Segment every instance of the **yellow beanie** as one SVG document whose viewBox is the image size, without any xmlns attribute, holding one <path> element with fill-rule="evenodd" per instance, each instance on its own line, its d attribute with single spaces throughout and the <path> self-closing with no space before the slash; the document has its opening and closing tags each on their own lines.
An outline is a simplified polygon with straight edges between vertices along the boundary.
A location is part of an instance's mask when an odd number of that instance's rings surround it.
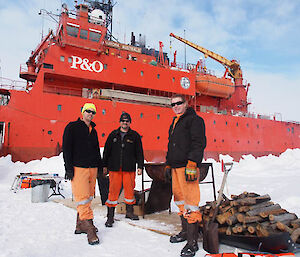
<svg viewBox="0 0 300 257">
<path fill-rule="evenodd" d="M 83 107 L 82 108 L 81 112 L 82 114 L 88 109 L 93 109 L 96 113 L 96 106 L 92 103 L 85 103 Z"/>
</svg>

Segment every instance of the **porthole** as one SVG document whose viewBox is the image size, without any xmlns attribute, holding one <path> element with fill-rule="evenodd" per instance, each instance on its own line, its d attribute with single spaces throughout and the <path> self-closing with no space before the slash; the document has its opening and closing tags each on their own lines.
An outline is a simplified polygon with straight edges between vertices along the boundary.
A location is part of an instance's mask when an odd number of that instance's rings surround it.
<svg viewBox="0 0 300 257">
<path fill-rule="evenodd" d="M 68 62 L 71 63 L 72 63 L 73 60 L 72 57 L 68 57 Z"/>
<path fill-rule="evenodd" d="M 216 139 L 214 139 L 214 142 L 216 142 Z"/>
<path fill-rule="evenodd" d="M 227 120 L 225 123 L 226 127 L 228 124 Z"/>
<path fill-rule="evenodd" d="M 224 139 L 222 139 L 222 143 L 224 143 Z"/>
<path fill-rule="evenodd" d="M 142 113 L 141 113 L 140 116 L 142 119 L 144 114 Z"/>
<path fill-rule="evenodd" d="M 237 121 L 236 126 L 238 126 L 239 125 Z"/>
<path fill-rule="evenodd" d="M 248 144 L 250 144 L 250 141 L 248 139 Z"/>
<path fill-rule="evenodd" d="M 258 141 L 257 144 L 260 144 L 260 141 Z"/>
<path fill-rule="evenodd" d="M 64 56 L 60 56 L 60 61 L 63 62 L 65 61 L 65 57 Z"/>
<path fill-rule="evenodd" d="M 160 117 L 160 114 L 157 114 L 157 118 L 159 121 Z"/>
<path fill-rule="evenodd" d="M 52 133 L 52 131 L 50 130 L 47 132 L 50 136 Z"/>
<path fill-rule="evenodd" d="M 144 74 L 144 72 L 142 70 L 141 73 L 140 73 L 142 77 Z"/>
<path fill-rule="evenodd" d="M 161 139 L 160 138 L 160 136 L 157 136 L 157 140 Z"/>
<path fill-rule="evenodd" d="M 123 68 L 123 73 L 126 73 L 126 68 Z"/>
<path fill-rule="evenodd" d="M 239 140 L 237 140 L 237 143 L 239 143 Z"/>
<path fill-rule="evenodd" d="M 160 74 L 157 74 L 157 79 L 161 78 L 160 77 Z"/>
<path fill-rule="evenodd" d="M 62 110 L 62 105 L 58 104 L 60 105 L 57 105 L 57 110 L 60 111 Z"/>
<path fill-rule="evenodd" d="M 104 109 L 102 109 L 102 114 L 105 115 L 106 114 L 106 110 Z"/>
<path fill-rule="evenodd" d="M 105 133 L 102 133 L 102 137 L 105 137 Z"/>
<path fill-rule="evenodd" d="M 216 124 L 216 121 L 214 119 L 213 124 Z"/>
<path fill-rule="evenodd" d="M 175 82 L 175 78 L 173 76 L 172 81 Z"/>
</svg>

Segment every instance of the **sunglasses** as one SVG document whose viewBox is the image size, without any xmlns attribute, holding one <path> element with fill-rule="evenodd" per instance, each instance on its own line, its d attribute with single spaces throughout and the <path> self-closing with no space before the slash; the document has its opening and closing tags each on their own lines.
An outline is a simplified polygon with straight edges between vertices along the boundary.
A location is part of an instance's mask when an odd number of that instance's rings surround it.
<svg viewBox="0 0 300 257">
<path fill-rule="evenodd" d="M 121 122 L 131 122 L 128 120 L 121 120 Z"/>
<path fill-rule="evenodd" d="M 92 110 L 85 110 L 85 112 L 90 113 L 92 113 L 94 116 L 96 113 L 96 112 Z"/>
<path fill-rule="evenodd" d="M 177 104 L 178 106 L 183 104 L 185 102 L 181 101 L 177 101 L 179 102 L 171 103 L 172 108 L 173 106 L 174 108 Z"/>
</svg>

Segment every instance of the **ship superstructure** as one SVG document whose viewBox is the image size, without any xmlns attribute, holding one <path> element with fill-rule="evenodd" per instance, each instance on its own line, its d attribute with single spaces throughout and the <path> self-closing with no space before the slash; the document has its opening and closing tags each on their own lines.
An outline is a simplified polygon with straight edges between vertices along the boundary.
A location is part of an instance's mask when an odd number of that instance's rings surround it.
<svg viewBox="0 0 300 257">
<path fill-rule="evenodd" d="M 209 72 L 202 61 L 182 67 L 176 63 L 176 51 L 172 62 L 163 50 L 163 43 L 159 41 L 159 50 L 148 49 L 142 36 L 137 40 L 132 32 L 131 44 L 120 43 L 112 36 L 112 1 L 87 1 L 83 4 L 76 5 L 76 12 L 69 11 L 67 6 L 63 5 L 58 26 L 55 32 L 50 31 L 32 53 L 26 64 L 20 67 L 20 77 L 27 81 L 25 90 L 21 91 L 3 86 L 0 90 L 1 103 L 0 110 L 1 155 L 12 154 L 13 160 L 27 161 L 45 156 L 49 157 L 60 153 L 63 129 L 69 121 L 77 119 L 81 105 L 88 101 L 96 104 L 98 111 L 95 120 L 101 145 L 103 146 L 107 136 L 114 129 L 118 127 L 118 118 L 123 111 L 130 113 L 133 121 L 132 127 L 141 133 L 146 161 L 164 161 L 167 144 L 168 128 L 174 115 L 170 107 L 170 96 L 177 93 L 184 95 L 189 103 L 205 121 L 207 134 L 207 147 L 205 151 L 205 158 L 211 157 L 217 159 L 220 154 L 229 154 L 238 160 L 244 153 L 259 156 L 270 154 L 279 154 L 287 149 L 300 147 L 300 124 L 295 122 L 281 122 L 272 117 L 249 114 L 248 109 L 249 103 L 247 97 L 250 84 L 244 84 L 241 67 L 237 61 L 230 60 L 171 33 L 170 36 L 175 38 L 219 62 L 225 67 L 224 76 L 219 78 Z"/>
</svg>

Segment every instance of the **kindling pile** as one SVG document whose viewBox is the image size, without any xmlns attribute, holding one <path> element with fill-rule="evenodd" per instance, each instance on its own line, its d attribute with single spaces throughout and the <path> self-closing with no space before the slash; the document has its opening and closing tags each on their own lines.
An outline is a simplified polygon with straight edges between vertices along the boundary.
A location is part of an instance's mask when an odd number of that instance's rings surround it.
<svg viewBox="0 0 300 257">
<path fill-rule="evenodd" d="M 282 209 L 280 205 L 273 202 L 268 194 L 264 195 L 260 195 L 252 192 L 245 192 L 239 195 L 232 195 L 231 200 L 225 197 L 219 207 L 218 215 L 215 217 L 219 225 L 219 234 L 234 235 L 250 235 L 260 237 L 267 237 L 280 232 L 285 231 L 289 233 L 294 242 L 300 243 L 300 220 L 295 213 L 290 213 L 286 210 Z M 212 218 L 216 203 L 214 202 L 206 202 L 208 203 L 200 208 L 203 215 L 203 219 L 207 221 Z"/>
</svg>

